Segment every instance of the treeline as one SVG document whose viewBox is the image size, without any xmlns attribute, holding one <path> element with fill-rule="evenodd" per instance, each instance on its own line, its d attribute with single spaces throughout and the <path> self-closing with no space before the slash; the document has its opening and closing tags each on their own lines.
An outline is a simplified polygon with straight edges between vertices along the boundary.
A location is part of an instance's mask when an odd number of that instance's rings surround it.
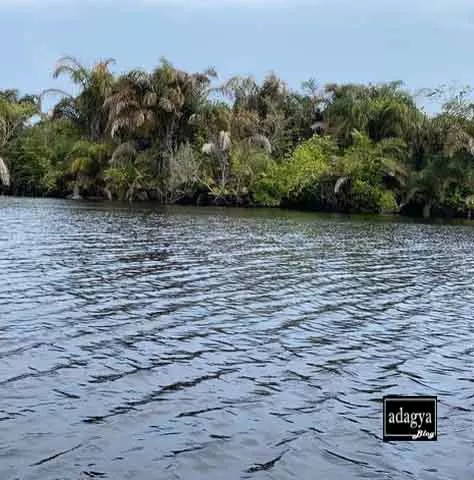
<svg viewBox="0 0 474 480">
<path fill-rule="evenodd" d="M 274 206 L 337 212 L 396 212 L 409 215 L 470 217 L 474 204 L 474 108 L 469 99 L 469 90 L 462 90 L 444 100 L 439 114 L 427 115 L 399 82 L 377 85 L 331 84 L 321 88 L 312 81 L 305 82 L 300 91 L 293 91 L 273 73 L 259 83 L 252 78 L 235 77 L 220 85 L 213 69 L 188 74 L 164 60 L 152 71 L 134 70 L 118 76 L 111 72 L 112 60 L 102 61 L 89 69 L 70 56 L 58 61 L 53 77 L 67 75 L 76 86 L 78 95 L 50 89 L 38 95 L 20 96 L 16 90 L 0 91 L 0 187 L 3 193 L 15 195 L 113 199 L 132 201 L 151 200 L 167 203 Z M 48 115 L 41 112 L 45 96 L 60 94 L 60 99 Z M 430 96 L 443 95 L 443 90 L 429 92 Z"/>
</svg>

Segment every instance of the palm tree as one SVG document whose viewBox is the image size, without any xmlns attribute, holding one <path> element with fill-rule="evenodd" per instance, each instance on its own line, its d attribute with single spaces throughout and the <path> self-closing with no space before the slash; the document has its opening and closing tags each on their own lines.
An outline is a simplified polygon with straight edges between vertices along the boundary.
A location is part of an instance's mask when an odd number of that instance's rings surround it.
<svg viewBox="0 0 474 480">
<path fill-rule="evenodd" d="M 230 133 L 225 131 L 221 131 L 218 136 L 217 136 L 203 146 L 202 151 L 204 154 L 211 155 L 217 160 L 220 171 L 220 189 L 224 190 L 227 183 L 229 171 L 229 158 L 232 142 Z"/>
<path fill-rule="evenodd" d="M 254 78 L 250 76 L 247 77 L 237 76 L 232 77 L 219 87 L 215 89 L 216 92 L 221 94 L 232 101 L 234 109 L 254 110 L 254 111 L 258 110 L 258 97 L 259 87 Z"/>
<path fill-rule="evenodd" d="M 71 150 L 67 156 L 68 166 L 68 172 L 73 178 L 73 198 L 80 198 L 81 189 L 87 189 L 91 187 L 98 188 L 102 180 L 102 176 L 103 168 L 110 152 L 109 145 L 101 143 L 95 143 L 84 140 L 80 140 L 74 144 Z"/>
<path fill-rule="evenodd" d="M 5 147 L 10 140 L 17 134 L 20 128 L 24 126 L 26 121 L 39 112 L 39 101 L 38 97 L 32 96 L 20 97 L 16 90 L 7 90 L 5 91 L 0 91 L 0 149 Z"/>
<path fill-rule="evenodd" d="M 66 118 L 72 120 L 81 130 L 85 132 L 89 140 L 96 141 L 101 138 L 107 125 L 107 119 L 103 106 L 105 101 L 112 92 L 114 77 L 109 68 L 116 61 L 111 58 L 97 62 L 91 69 L 82 65 L 75 57 L 67 56 L 59 59 L 53 74 L 54 79 L 64 75 L 68 76 L 75 85 L 79 86 L 81 93 L 76 97 L 66 94 L 64 99 L 56 106 L 53 112 L 53 118 Z M 54 89 L 42 93 L 65 93 Z"/>
<path fill-rule="evenodd" d="M 105 179 L 108 186 L 108 190 L 112 197 L 112 192 L 121 200 L 125 200 L 132 202 L 135 198 L 137 190 L 143 189 L 144 183 L 144 176 L 136 164 L 138 154 L 132 142 L 125 142 L 116 148 L 109 162 L 110 168 L 105 171 Z"/>
<path fill-rule="evenodd" d="M 191 134 L 192 124 L 191 120 L 194 114 L 198 113 L 207 100 L 208 95 L 211 91 L 210 86 L 212 79 L 216 77 L 216 73 L 212 68 L 200 73 L 189 74 L 176 68 L 166 59 L 162 59 L 160 66 L 152 72 L 151 77 L 154 90 L 157 94 L 156 99 L 156 107 L 159 129 L 157 133 L 161 133 L 162 143 L 168 155 L 172 154 Z"/>
<path fill-rule="evenodd" d="M 188 74 L 176 68 L 165 59 L 161 59 L 161 64 L 150 73 L 137 70 L 131 72 L 119 78 L 115 86 L 113 94 L 106 100 L 105 105 L 108 112 L 108 128 L 112 137 L 119 136 L 128 141 L 131 137 L 148 137 L 159 143 L 160 147 L 169 155 L 175 152 L 178 146 L 191 136 L 193 125 L 191 121 L 206 103 L 210 83 L 215 74 L 213 70 L 209 69 L 201 73 Z"/>
<path fill-rule="evenodd" d="M 233 142 L 231 133 L 227 131 L 222 131 L 215 137 L 202 147 L 202 153 L 209 155 L 216 159 L 220 173 L 220 179 L 218 185 L 218 190 L 213 192 L 219 197 L 226 192 L 226 188 L 229 182 L 229 178 L 232 173 L 231 157 L 233 153 L 241 158 L 245 157 L 246 161 L 259 149 L 267 155 L 271 154 L 272 148 L 270 142 L 264 135 L 256 134 L 239 141 Z M 243 162 L 239 161 L 240 165 Z"/>
<path fill-rule="evenodd" d="M 334 191 L 336 195 L 341 194 L 343 187 L 351 186 L 353 181 L 357 179 L 365 181 L 374 186 L 378 186 L 397 191 L 400 198 L 407 186 L 410 175 L 409 169 L 407 164 L 408 156 L 406 144 L 402 140 L 395 138 L 385 139 L 379 142 L 373 142 L 366 135 L 354 130 L 353 135 L 353 145 L 347 150 L 341 160 L 335 159 L 334 164 L 340 175 L 335 182 Z M 402 208 L 403 202 L 398 203 L 398 209 Z"/>
<path fill-rule="evenodd" d="M 206 185 L 206 170 L 203 166 L 202 162 L 202 158 L 193 148 L 190 143 L 180 145 L 176 153 L 171 156 L 169 164 L 169 170 L 165 185 L 165 199 L 167 203 L 174 203 L 180 199 L 193 196 L 196 190 L 199 185 Z M 209 191 L 212 191 L 212 187 L 207 185 Z"/>
<path fill-rule="evenodd" d="M 407 193 L 404 204 L 409 203 L 416 195 L 422 199 L 423 203 L 423 218 L 429 218 L 434 204 L 437 202 L 443 203 L 446 197 L 446 193 L 449 186 L 454 183 L 458 183 L 462 177 L 463 173 L 458 164 L 454 162 L 442 155 L 433 155 L 428 161 L 425 167 L 421 170 L 413 173 L 407 188 Z"/>
<path fill-rule="evenodd" d="M 372 141 L 379 141 L 385 138 L 403 138 L 407 141 L 410 133 L 420 116 L 414 100 L 408 93 L 401 89 L 401 82 L 393 82 L 388 84 L 366 86 L 362 85 L 336 85 L 332 84 L 326 86 L 326 107 L 324 115 L 329 128 L 329 132 L 339 139 L 343 146 L 349 146 L 353 140 L 352 133 L 354 129 L 367 134 Z"/>
<path fill-rule="evenodd" d="M 234 139 L 243 139 L 253 135 L 257 131 L 269 139 L 271 143 L 280 153 L 285 150 L 285 146 L 287 142 L 287 131 L 290 123 L 290 119 L 287 113 L 289 91 L 287 85 L 273 73 L 269 73 L 260 86 L 252 76 L 247 77 L 235 76 L 231 78 L 220 87 L 214 90 L 233 102 L 231 108 L 232 114 L 230 130 Z"/>
<path fill-rule="evenodd" d="M 0 92 L 0 155 L 4 151 L 14 138 L 25 125 L 27 120 L 39 112 L 39 99 L 35 96 L 30 96 L 20 97 L 18 91 L 14 90 L 5 90 Z M 0 156 L 0 184 L 8 188 L 11 183 L 10 171 L 5 159 Z"/>
<path fill-rule="evenodd" d="M 147 72 L 140 70 L 132 70 L 119 78 L 116 83 L 113 93 L 105 100 L 104 105 L 108 115 L 108 124 L 107 128 L 112 138 L 121 137 L 122 140 L 138 136 L 145 135 L 150 132 L 154 124 L 155 120 L 153 108 L 156 104 L 157 96 L 152 87 L 150 77 Z"/>
</svg>

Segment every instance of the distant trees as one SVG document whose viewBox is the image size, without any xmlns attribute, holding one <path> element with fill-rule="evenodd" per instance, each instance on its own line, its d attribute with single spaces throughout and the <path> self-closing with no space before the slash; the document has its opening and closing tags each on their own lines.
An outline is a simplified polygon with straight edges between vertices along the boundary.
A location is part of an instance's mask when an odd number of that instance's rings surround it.
<svg viewBox="0 0 474 480">
<path fill-rule="evenodd" d="M 314 80 L 306 81 L 299 92 L 292 90 L 273 72 L 258 83 L 254 78 L 237 76 L 219 84 L 214 69 L 191 73 L 180 70 L 164 58 L 151 72 L 137 69 L 117 75 L 112 72 L 114 59 L 101 60 L 89 68 L 73 57 L 64 57 L 58 60 L 53 77 L 67 76 L 75 86 L 75 95 L 51 88 L 38 96 L 20 96 L 16 90 L 0 91 L 0 184 L 3 191 L 19 195 L 44 195 L 105 198 L 130 201 L 146 199 L 167 203 L 180 202 L 276 206 L 281 205 L 320 210 L 351 212 L 397 212 L 413 215 L 450 215 L 471 217 L 474 206 L 474 108 L 469 88 L 452 93 L 438 88 L 427 95 L 442 98 L 442 107 L 438 115 L 426 115 L 400 81 L 375 85 L 333 84 L 319 87 Z M 48 116 L 40 111 L 41 99 L 50 92 L 62 95 Z"/>
</svg>

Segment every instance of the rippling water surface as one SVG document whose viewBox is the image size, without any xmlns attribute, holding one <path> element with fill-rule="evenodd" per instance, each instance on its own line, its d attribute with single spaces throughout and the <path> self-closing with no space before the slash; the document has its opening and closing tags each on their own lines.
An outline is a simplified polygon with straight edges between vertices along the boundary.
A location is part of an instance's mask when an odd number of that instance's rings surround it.
<svg viewBox="0 0 474 480">
<path fill-rule="evenodd" d="M 152 480 L 289 479 L 409 479 L 472 480 L 474 476 L 474 227 L 467 225 L 438 225 L 376 219 L 366 220 L 260 210 L 252 211 L 125 206 L 48 200 L 0 199 L 0 480 L 74 480 L 94 478 Z M 381 439 L 381 398 L 388 394 L 438 394 L 438 442 L 384 444 Z"/>
</svg>

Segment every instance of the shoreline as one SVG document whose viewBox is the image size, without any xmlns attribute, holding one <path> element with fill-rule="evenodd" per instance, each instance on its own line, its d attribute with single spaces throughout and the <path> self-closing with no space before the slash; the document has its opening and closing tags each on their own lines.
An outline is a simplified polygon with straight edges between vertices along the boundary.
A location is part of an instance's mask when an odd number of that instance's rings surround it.
<svg viewBox="0 0 474 480">
<path fill-rule="evenodd" d="M 189 208 L 206 210 L 214 209 L 231 211 L 235 210 L 260 211 L 290 212 L 294 213 L 336 216 L 344 218 L 389 219 L 409 220 L 424 224 L 453 223 L 458 224 L 473 225 L 472 219 L 460 216 L 432 216 L 426 219 L 421 215 L 409 215 L 396 212 L 357 212 L 329 210 L 321 210 L 288 205 L 268 206 L 249 204 L 214 204 L 210 203 L 202 204 L 198 204 L 194 202 L 163 203 L 157 200 L 136 200 L 132 202 L 122 200 L 110 200 L 105 198 L 97 197 L 74 198 L 61 196 L 18 196 L 1 194 L 0 198 L 39 200 L 57 200 L 80 204 L 87 204 L 118 205 L 131 208 L 143 206 L 149 206 L 165 208 Z"/>
</svg>

